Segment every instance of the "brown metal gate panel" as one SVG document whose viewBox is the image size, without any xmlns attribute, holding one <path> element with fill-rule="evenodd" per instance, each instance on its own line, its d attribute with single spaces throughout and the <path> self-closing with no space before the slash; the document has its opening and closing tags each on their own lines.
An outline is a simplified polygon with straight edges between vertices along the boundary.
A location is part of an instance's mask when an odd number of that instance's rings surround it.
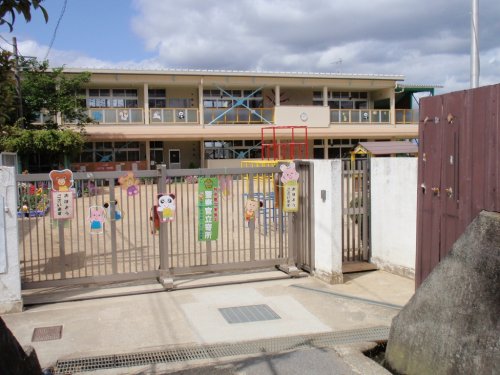
<svg viewBox="0 0 500 375">
<path fill-rule="evenodd" d="M 342 199 L 342 233 L 343 263 L 350 262 L 368 262 L 370 255 L 370 202 L 369 161 L 366 159 L 358 159 L 354 161 L 348 160 L 342 160 L 342 183 L 341 187 Z"/>
<path fill-rule="evenodd" d="M 420 141 L 419 158 L 417 236 L 416 287 L 418 287 L 426 277 L 439 262 L 450 251 L 452 246 L 468 225 L 481 210 L 500 211 L 500 84 L 471 90 L 463 91 L 421 99 L 419 137 Z"/>
<path fill-rule="evenodd" d="M 166 272 L 174 275 L 198 272 L 253 268 L 289 264 L 294 258 L 289 249 L 289 241 L 291 218 L 302 213 L 285 213 L 279 203 L 283 199 L 275 184 L 282 171 L 277 167 L 267 168 L 175 170 L 135 171 L 139 190 L 137 195 L 131 196 L 115 181 L 128 171 L 112 172 L 74 173 L 75 189 L 73 196 L 75 212 L 74 218 L 62 221 L 52 220 L 47 210 L 35 215 L 34 207 L 50 207 L 50 187 L 47 174 L 17 176 L 19 195 L 19 212 L 18 216 L 22 288 L 78 284 L 93 282 L 118 281 L 157 277 Z M 203 177 L 212 177 L 220 184 L 217 206 L 218 224 L 218 237 L 207 241 L 199 239 L 200 220 L 199 187 L 197 180 Z M 177 203 L 173 220 L 161 224 L 155 219 L 159 193 L 173 194 Z M 89 212 L 91 207 L 103 208 L 107 206 L 107 219 L 98 233 L 92 233 Z M 253 220 L 245 221 L 245 201 L 254 198 L 260 203 Z M 305 245 L 312 232 L 305 220 L 300 240 Z M 304 169 L 303 195 L 310 193 L 308 172 Z M 311 262 L 305 255 L 300 254 L 302 263 Z M 23 212 L 23 204 L 34 209 Z M 309 215 L 311 210 L 304 204 Z"/>
<path fill-rule="evenodd" d="M 313 180 L 314 182 L 314 166 L 311 162 L 303 161 L 295 161 L 296 167 L 299 176 L 299 196 L 300 206 L 299 211 L 292 216 L 293 223 L 290 232 L 292 239 L 289 241 L 295 252 L 295 260 L 297 267 L 310 272 L 314 272 L 314 222 L 315 218 L 313 201 L 314 191 Z"/>
</svg>

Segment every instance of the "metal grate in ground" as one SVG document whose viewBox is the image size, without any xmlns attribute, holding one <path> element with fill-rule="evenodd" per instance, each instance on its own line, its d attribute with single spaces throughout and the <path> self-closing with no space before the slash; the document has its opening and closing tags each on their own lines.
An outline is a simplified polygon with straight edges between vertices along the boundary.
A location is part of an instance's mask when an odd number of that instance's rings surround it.
<svg viewBox="0 0 500 375">
<path fill-rule="evenodd" d="M 217 309 L 223 316 L 229 324 L 242 323 L 261 321 L 264 321 L 280 319 L 282 318 L 275 312 L 266 304 L 262 304 L 260 305 L 255 305 L 234 307 L 222 308 Z"/>
<path fill-rule="evenodd" d="M 296 336 L 274 338 L 243 342 L 185 347 L 154 351 L 90 357 L 57 361 L 54 371 L 54 375 L 60 375 L 81 372 L 89 372 L 103 369 L 124 368 L 164 363 L 170 363 L 237 356 L 264 353 L 278 353 L 291 350 L 325 347 L 369 341 L 387 340 L 389 335 L 389 327 L 372 327 L 370 328 Z"/>
<path fill-rule="evenodd" d="M 32 338 L 31 342 L 45 341 L 56 340 L 61 339 L 62 335 L 62 325 L 58 325 L 60 326 L 41 327 L 35 328 L 33 331 Z"/>
</svg>

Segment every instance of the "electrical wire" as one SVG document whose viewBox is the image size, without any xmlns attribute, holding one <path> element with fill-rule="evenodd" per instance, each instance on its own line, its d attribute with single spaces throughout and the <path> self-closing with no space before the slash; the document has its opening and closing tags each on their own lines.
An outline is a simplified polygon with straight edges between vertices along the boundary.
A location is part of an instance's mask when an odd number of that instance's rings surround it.
<svg viewBox="0 0 500 375">
<path fill-rule="evenodd" d="M 1 39 L 8 44 L 12 46 L 14 45 L 6 39 L 6 38 L 1 35 L 0 34 L 0 39 Z"/>
<path fill-rule="evenodd" d="M 54 43 L 57 33 L 59 26 L 65 12 L 67 4 L 67 0 L 65 0 L 62 8 L 61 13 L 59 17 L 50 43 L 46 54 L 44 60 L 47 60 L 49 54 Z"/>
</svg>

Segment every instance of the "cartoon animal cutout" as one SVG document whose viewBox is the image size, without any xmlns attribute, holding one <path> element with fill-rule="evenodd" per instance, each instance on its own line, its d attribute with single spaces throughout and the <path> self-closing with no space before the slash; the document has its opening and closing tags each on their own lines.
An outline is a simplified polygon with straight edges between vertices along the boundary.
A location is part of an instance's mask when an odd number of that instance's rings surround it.
<svg viewBox="0 0 500 375">
<path fill-rule="evenodd" d="M 158 209 L 158 205 L 153 205 L 155 206 L 151 207 L 150 214 L 150 226 L 151 234 L 155 234 L 159 231 L 160 227 L 160 214 L 157 209 Z"/>
<path fill-rule="evenodd" d="M 111 211 L 111 204 L 107 202 L 105 203 L 104 203 L 103 207 L 107 209 L 107 216 L 110 220 L 114 220 L 116 221 L 121 220 L 123 216 L 122 212 L 118 209 L 118 202 L 116 199 L 114 202 L 110 202 L 114 204 L 114 219 L 112 218 Z"/>
<path fill-rule="evenodd" d="M 88 219 L 90 223 L 91 234 L 98 234 L 103 233 L 103 226 L 106 219 L 106 210 L 104 207 L 100 206 L 90 206 L 89 209 L 89 215 Z"/>
<path fill-rule="evenodd" d="M 133 172 L 128 172 L 128 173 L 122 176 L 118 179 L 118 181 L 122 188 L 126 190 L 128 196 L 134 196 L 138 194 L 139 194 L 139 180 L 134 176 Z"/>
<path fill-rule="evenodd" d="M 68 192 L 73 185 L 73 175 L 72 171 L 68 169 L 62 170 L 53 170 L 49 173 L 49 177 L 52 183 L 52 190 L 60 192 Z"/>
<path fill-rule="evenodd" d="M 256 199 L 248 199 L 245 204 L 245 220 L 248 224 L 251 220 L 255 220 L 255 214 L 259 209 L 264 204 Z"/>
<path fill-rule="evenodd" d="M 290 162 L 288 166 L 284 164 L 280 166 L 281 172 L 282 170 L 281 182 L 284 184 L 291 181 L 298 181 L 299 177 L 299 173 L 296 171 L 294 162 Z"/>
<path fill-rule="evenodd" d="M 158 202 L 157 211 L 159 215 L 160 222 L 173 222 L 176 208 L 175 195 L 171 194 L 164 195 L 158 194 Z"/>
<path fill-rule="evenodd" d="M 232 176 L 229 175 L 223 176 L 222 175 L 218 177 L 220 189 L 223 196 L 228 198 L 231 194 L 232 187 L 232 183 L 233 181 Z"/>
</svg>

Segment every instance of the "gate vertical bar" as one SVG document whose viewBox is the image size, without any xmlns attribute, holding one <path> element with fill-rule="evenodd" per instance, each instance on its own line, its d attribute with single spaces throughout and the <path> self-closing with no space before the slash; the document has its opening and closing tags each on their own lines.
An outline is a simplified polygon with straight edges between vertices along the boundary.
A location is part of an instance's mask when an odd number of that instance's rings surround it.
<svg viewBox="0 0 500 375">
<path fill-rule="evenodd" d="M 170 275 L 169 253 L 168 244 L 168 229 L 165 224 L 160 224 L 159 233 L 159 241 L 160 269 L 159 280 L 165 289 L 173 289 L 173 280 Z M 159 165 L 158 170 L 159 174 L 157 182 L 157 189 L 158 195 L 166 193 L 166 189 L 167 173 L 166 165 Z M 152 214 L 155 215 L 154 211 Z"/>
<path fill-rule="evenodd" d="M 60 253 L 60 267 L 61 279 L 65 279 L 66 278 L 65 271 L 65 249 L 64 228 L 64 222 L 63 220 L 59 220 L 57 221 L 58 225 L 59 249 Z M 33 262 L 33 259 L 30 260 Z M 30 235 L 31 237 L 31 233 L 30 231 Z"/>
<path fill-rule="evenodd" d="M 109 211 L 110 219 L 109 217 L 110 225 L 110 230 L 111 244 L 112 266 L 112 274 L 118 274 L 117 265 L 117 246 L 116 231 L 115 208 L 115 181 L 113 177 L 107 181 L 109 181 Z"/>
<path fill-rule="evenodd" d="M 249 235 L 250 243 L 250 260 L 253 261 L 255 260 L 255 222 L 258 217 L 259 213 L 258 211 L 254 220 L 249 220 L 248 224 L 249 226 L 250 231 Z M 254 194 L 254 174 L 249 172 L 248 177 L 248 187 L 249 185 L 248 197 L 251 199 L 255 199 Z"/>
<path fill-rule="evenodd" d="M 362 196 L 361 200 L 362 204 L 362 215 L 361 226 L 362 248 L 362 261 L 369 261 L 369 254 L 368 231 L 370 207 L 370 201 L 368 189 L 369 187 L 368 183 L 369 175 L 369 159 L 362 161 Z"/>
</svg>

